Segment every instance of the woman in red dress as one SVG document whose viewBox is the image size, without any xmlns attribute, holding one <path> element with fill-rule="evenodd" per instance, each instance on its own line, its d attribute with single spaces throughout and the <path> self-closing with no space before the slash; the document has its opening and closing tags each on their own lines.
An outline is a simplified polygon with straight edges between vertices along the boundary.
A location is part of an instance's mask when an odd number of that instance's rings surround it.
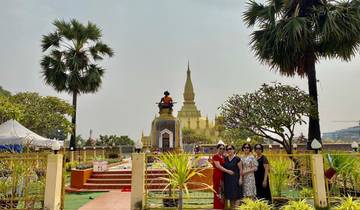
<svg viewBox="0 0 360 210">
<path fill-rule="evenodd" d="M 224 199 L 222 195 L 221 194 L 221 190 L 223 183 L 223 172 L 233 175 L 233 171 L 224 168 L 224 155 L 225 145 L 223 144 L 218 144 L 217 147 L 217 152 L 212 158 L 212 164 L 214 168 L 213 173 L 213 187 L 215 191 L 214 194 L 214 209 L 224 209 L 225 205 Z"/>
</svg>

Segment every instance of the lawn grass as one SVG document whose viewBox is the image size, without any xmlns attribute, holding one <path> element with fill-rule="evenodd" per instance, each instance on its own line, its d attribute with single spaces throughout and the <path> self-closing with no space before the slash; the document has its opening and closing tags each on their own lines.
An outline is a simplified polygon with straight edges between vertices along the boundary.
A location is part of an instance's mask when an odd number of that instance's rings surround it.
<svg viewBox="0 0 360 210">
<path fill-rule="evenodd" d="M 99 196 L 105 193 L 103 192 L 92 192 L 90 193 L 66 193 L 65 196 L 64 206 L 64 210 L 76 210 L 80 208 L 80 207 L 94 199 Z"/>
</svg>

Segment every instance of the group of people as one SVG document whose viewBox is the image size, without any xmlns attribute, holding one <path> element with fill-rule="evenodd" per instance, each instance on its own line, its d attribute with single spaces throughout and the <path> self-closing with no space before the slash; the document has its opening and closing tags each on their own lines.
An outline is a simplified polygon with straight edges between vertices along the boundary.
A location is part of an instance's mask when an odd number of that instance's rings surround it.
<svg viewBox="0 0 360 210">
<path fill-rule="evenodd" d="M 258 199 L 262 199 L 267 200 L 270 204 L 271 200 L 271 195 L 269 183 L 269 163 L 267 159 L 263 154 L 263 146 L 259 144 L 254 145 L 255 157 L 252 153 L 252 147 L 249 143 L 245 143 L 241 148 L 242 154 L 241 156 L 237 156 L 234 145 L 217 144 L 217 153 L 212 158 L 212 163 L 214 168 L 213 175 L 214 199 L 214 209 L 224 209 L 227 201 L 230 201 L 230 208 L 233 209 L 237 206 L 241 199 L 245 198 Z"/>
</svg>

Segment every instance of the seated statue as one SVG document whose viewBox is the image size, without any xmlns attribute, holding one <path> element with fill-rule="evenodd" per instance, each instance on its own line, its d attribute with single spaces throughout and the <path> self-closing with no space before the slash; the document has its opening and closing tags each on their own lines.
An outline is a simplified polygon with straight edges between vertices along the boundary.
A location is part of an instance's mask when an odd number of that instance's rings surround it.
<svg viewBox="0 0 360 210">
<path fill-rule="evenodd" d="M 158 105 L 160 110 L 164 108 L 167 108 L 171 110 L 169 111 L 172 111 L 173 103 L 173 101 L 171 97 L 170 98 L 170 93 L 167 91 L 164 92 L 164 97 L 162 97 Z"/>
</svg>

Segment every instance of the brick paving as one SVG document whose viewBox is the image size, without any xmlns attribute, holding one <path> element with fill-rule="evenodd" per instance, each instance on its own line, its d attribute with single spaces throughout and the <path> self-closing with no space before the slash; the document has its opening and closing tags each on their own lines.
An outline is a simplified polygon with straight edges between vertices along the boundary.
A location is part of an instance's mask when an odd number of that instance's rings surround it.
<svg viewBox="0 0 360 210">
<path fill-rule="evenodd" d="M 130 205 L 131 193 L 129 192 L 122 192 L 118 190 L 114 190 L 97 197 L 80 208 L 78 209 L 81 210 L 130 210 Z"/>
</svg>

